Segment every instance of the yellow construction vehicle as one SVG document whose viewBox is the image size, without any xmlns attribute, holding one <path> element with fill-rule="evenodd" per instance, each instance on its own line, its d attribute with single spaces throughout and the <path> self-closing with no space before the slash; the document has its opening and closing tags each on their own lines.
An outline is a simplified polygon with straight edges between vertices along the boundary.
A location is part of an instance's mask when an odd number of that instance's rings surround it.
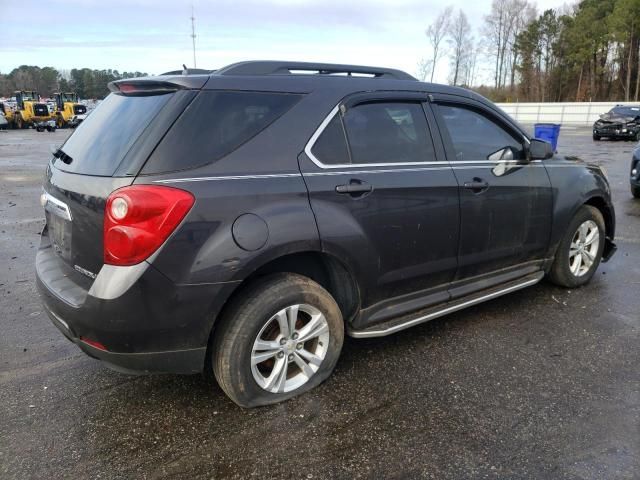
<svg viewBox="0 0 640 480">
<path fill-rule="evenodd" d="M 11 121 L 12 127 L 20 129 L 29 127 L 39 122 L 44 122 L 53 119 L 53 115 L 46 103 L 40 101 L 40 97 L 38 93 L 34 91 L 16 91 L 14 93 L 16 100 L 16 109 L 13 113 Z"/>
<path fill-rule="evenodd" d="M 82 116 L 86 115 L 87 110 L 86 106 L 79 103 L 79 99 L 77 93 L 66 92 L 64 93 L 55 93 L 54 96 L 56 108 L 55 114 L 56 126 L 59 128 L 64 128 L 68 126 L 74 126 L 74 123 L 79 115 Z"/>
</svg>

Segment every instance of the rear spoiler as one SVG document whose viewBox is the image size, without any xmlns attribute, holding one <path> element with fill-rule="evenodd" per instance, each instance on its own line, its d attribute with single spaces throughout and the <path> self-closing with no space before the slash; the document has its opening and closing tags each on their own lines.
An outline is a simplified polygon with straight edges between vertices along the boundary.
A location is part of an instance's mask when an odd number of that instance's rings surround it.
<svg viewBox="0 0 640 480">
<path fill-rule="evenodd" d="M 200 89 L 206 84 L 209 79 L 209 75 L 190 75 L 186 76 L 180 75 L 175 76 L 145 77 L 119 80 L 108 83 L 108 87 L 111 92 L 123 95 L 141 96 L 146 95 L 155 95 L 173 92 L 183 89 Z"/>
</svg>

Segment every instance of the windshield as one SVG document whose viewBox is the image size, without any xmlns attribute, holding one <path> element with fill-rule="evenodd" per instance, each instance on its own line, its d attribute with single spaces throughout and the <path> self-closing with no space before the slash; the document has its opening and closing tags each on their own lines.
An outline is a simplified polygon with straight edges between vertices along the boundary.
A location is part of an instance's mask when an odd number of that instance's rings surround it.
<svg viewBox="0 0 640 480">
<path fill-rule="evenodd" d="M 615 115 L 620 116 L 633 117 L 640 116 L 640 107 L 631 107 L 619 106 L 612 109 L 609 113 Z"/>
<path fill-rule="evenodd" d="M 54 161 L 56 168 L 73 173 L 101 176 L 112 176 L 130 148 L 169 100 L 173 94 L 142 96 L 125 96 L 117 94 L 110 94 L 81 124 L 61 148 L 63 155 L 59 155 Z"/>
</svg>

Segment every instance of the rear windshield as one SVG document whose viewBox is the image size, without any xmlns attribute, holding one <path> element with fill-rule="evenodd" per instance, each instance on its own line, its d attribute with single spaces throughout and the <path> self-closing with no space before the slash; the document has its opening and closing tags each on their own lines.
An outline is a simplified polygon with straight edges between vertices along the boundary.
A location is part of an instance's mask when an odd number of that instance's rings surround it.
<svg viewBox="0 0 640 480">
<path fill-rule="evenodd" d="M 202 91 L 180 117 L 159 145 L 143 169 L 142 174 L 151 174 L 193 168 L 213 162 L 225 156 L 252 138 L 271 124 L 293 106 L 299 99 L 301 95 L 281 93 L 223 91 Z"/>
<path fill-rule="evenodd" d="M 167 104 L 172 94 L 144 96 L 125 96 L 117 94 L 110 94 L 81 124 L 61 148 L 64 153 L 64 162 L 60 159 L 55 160 L 55 166 L 59 169 L 73 173 L 101 176 L 112 176 L 130 148 L 163 107 Z"/>
</svg>

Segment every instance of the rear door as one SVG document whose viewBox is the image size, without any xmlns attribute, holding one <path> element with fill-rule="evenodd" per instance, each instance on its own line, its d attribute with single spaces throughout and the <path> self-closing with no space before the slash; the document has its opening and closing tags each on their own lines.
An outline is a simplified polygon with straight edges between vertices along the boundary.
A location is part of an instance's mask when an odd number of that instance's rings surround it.
<svg viewBox="0 0 640 480">
<path fill-rule="evenodd" d="M 300 159 L 300 166 L 309 190 L 312 208 L 316 217 L 323 249 L 334 254 L 349 264 L 359 278 L 362 308 L 366 308 L 384 300 L 417 292 L 440 291 L 433 301 L 442 301 L 448 298 L 446 287 L 455 274 L 459 223 L 457 183 L 450 166 L 445 162 L 441 143 L 433 134 L 433 118 L 427 115 L 422 103 L 427 98 L 419 93 L 364 93 L 351 97 L 335 108 L 312 138 Z"/>
<path fill-rule="evenodd" d="M 539 161 L 529 162 L 526 158 L 526 138 L 504 118 L 477 102 L 450 95 L 436 95 L 434 108 L 449 161 L 453 167 L 459 184 L 461 223 L 457 281 L 540 260 L 544 257 L 549 242 L 552 206 L 551 185 L 543 164 Z"/>
</svg>

